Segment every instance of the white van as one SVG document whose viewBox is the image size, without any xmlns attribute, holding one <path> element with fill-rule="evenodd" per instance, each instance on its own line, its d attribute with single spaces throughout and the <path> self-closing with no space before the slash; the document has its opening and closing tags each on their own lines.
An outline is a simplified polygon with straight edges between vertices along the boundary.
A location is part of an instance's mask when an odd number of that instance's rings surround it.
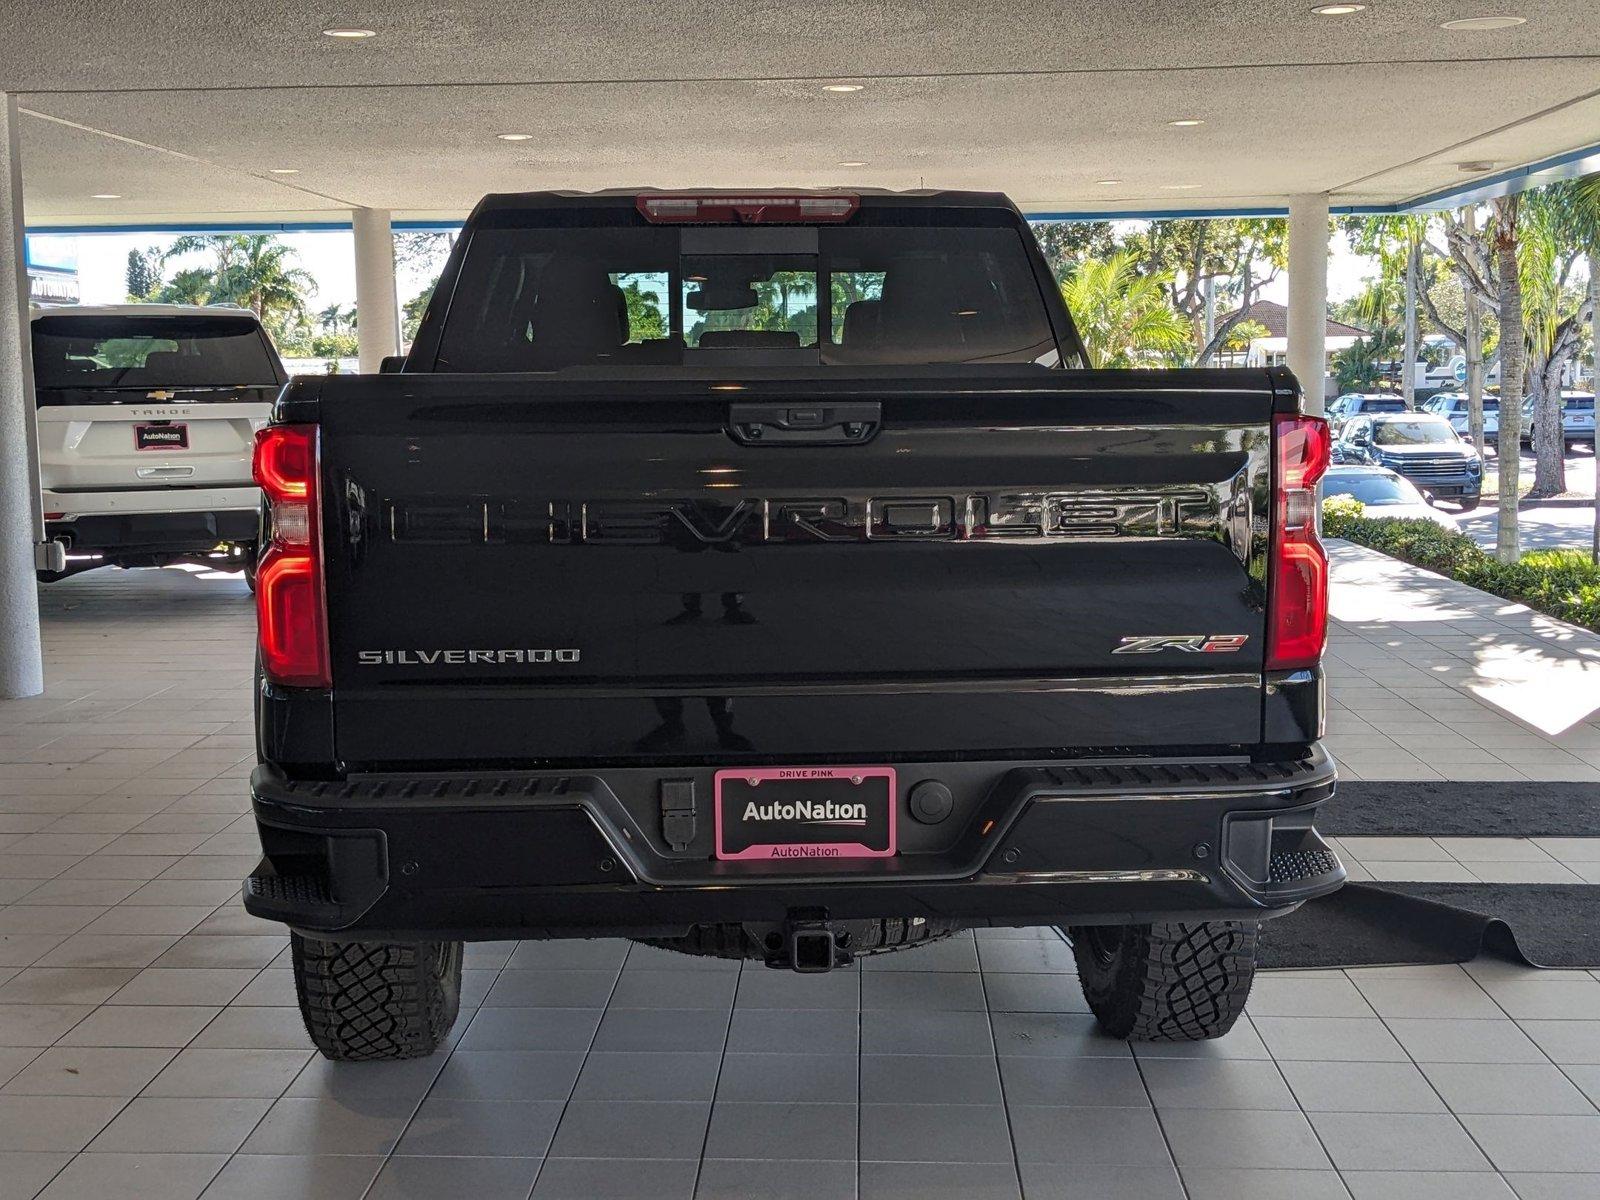
<svg viewBox="0 0 1600 1200">
<path fill-rule="evenodd" d="M 181 561 L 218 561 L 243 567 L 249 580 L 255 566 L 260 498 L 251 476 L 253 442 L 287 376 L 276 351 L 254 314 L 240 309 L 143 304 L 34 310 L 31 322 L 43 500 L 48 538 L 65 543 L 69 574 L 100 565 L 149 566 Z"/>
</svg>

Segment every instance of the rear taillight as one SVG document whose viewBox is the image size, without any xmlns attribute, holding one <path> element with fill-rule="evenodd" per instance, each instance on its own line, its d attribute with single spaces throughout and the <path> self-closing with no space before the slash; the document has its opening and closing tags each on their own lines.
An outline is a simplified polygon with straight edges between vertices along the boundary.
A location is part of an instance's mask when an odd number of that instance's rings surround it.
<svg viewBox="0 0 1600 1200">
<path fill-rule="evenodd" d="M 859 208 L 859 197 L 847 194 L 831 195 L 762 194 L 689 196 L 678 194 L 641 194 L 637 199 L 637 209 L 646 220 L 658 224 L 684 223 L 717 224 L 801 223 L 836 223 L 848 220 Z"/>
<path fill-rule="evenodd" d="M 1329 466 L 1332 440 L 1326 421 L 1315 417 L 1284 415 L 1273 419 L 1273 508 L 1268 591 L 1267 637 L 1265 665 L 1268 670 L 1292 670 L 1314 667 L 1320 660 L 1327 637 L 1328 573 L 1326 555 L 1318 539 L 1316 524 L 1316 485 Z"/>
<path fill-rule="evenodd" d="M 263 671 L 269 680 L 286 686 L 331 687 L 321 549 L 320 499 L 318 478 L 319 432 L 315 425 L 285 425 L 265 428 L 256 434 L 253 473 L 270 506 L 271 540 L 257 572 L 258 644 Z"/>
</svg>

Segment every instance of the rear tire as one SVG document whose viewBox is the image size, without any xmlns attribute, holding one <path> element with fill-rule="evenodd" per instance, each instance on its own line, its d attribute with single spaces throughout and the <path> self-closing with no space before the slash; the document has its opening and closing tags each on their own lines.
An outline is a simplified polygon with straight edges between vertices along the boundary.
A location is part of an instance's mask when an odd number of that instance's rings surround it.
<svg viewBox="0 0 1600 1200">
<path fill-rule="evenodd" d="M 291 953 L 298 1001 L 310 1039 L 324 1056 L 337 1062 L 416 1058 L 430 1055 L 439 1047 L 458 1016 L 463 947 L 461 942 L 402 943 L 321 941 L 291 934 Z"/>
<path fill-rule="evenodd" d="M 1459 509 L 1462 514 L 1468 513 L 1474 511 L 1480 506 L 1481 500 L 1477 495 L 1472 497 L 1463 499 L 1459 502 Z"/>
<path fill-rule="evenodd" d="M 1144 1041 L 1197 1041 L 1225 1036 L 1243 1011 L 1256 968 L 1259 922 L 1215 921 L 1116 926 L 1075 926 L 1068 929 L 1086 999 L 1103 1030 L 1117 1038 Z"/>
</svg>

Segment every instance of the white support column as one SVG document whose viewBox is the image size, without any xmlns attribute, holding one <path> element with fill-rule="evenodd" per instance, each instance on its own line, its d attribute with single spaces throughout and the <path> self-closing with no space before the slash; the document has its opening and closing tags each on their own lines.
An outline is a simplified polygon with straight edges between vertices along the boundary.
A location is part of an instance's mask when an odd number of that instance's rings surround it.
<svg viewBox="0 0 1600 1200">
<path fill-rule="evenodd" d="M 44 687 L 35 560 L 36 544 L 43 541 L 43 523 L 38 475 L 37 442 L 28 317 L 28 287 L 24 256 L 24 222 L 18 112 L 15 97 L 0 92 L 0 699 L 37 695 Z"/>
<path fill-rule="evenodd" d="M 362 208 L 353 210 L 353 219 L 359 371 L 364 374 L 377 373 L 383 358 L 400 353 L 400 332 L 392 232 L 388 211 Z"/>
<path fill-rule="evenodd" d="M 1294 195 L 1289 201 L 1287 351 L 1288 363 L 1305 392 L 1307 414 L 1323 415 L 1325 402 L 1327 293 L 1327 269 L 1329 238 L 1329 202 L 1327 194 Z"/>
</svg>

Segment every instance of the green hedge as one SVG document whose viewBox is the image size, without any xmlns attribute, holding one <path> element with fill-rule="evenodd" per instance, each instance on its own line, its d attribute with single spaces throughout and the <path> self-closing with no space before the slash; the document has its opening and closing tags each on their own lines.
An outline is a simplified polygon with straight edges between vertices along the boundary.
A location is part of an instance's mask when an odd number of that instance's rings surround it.
<svg viewBox="0 0 1600 1200">
<path fill-rule="evenodd" d="M 1585 628 L 1600 632 L 1600 568 L 1583 552 L 1572 550 L 1545 550 L 1528 552 L 1516 564 L 1504 564 L 1479 548 L 1470 537 L 1423 519 L 1365 518 L 1363 505 L 1350 497 L 1326 499 L 1323 509 L 1323 532 L 1328 536 L 1344 538 Z"/>
</svg>

